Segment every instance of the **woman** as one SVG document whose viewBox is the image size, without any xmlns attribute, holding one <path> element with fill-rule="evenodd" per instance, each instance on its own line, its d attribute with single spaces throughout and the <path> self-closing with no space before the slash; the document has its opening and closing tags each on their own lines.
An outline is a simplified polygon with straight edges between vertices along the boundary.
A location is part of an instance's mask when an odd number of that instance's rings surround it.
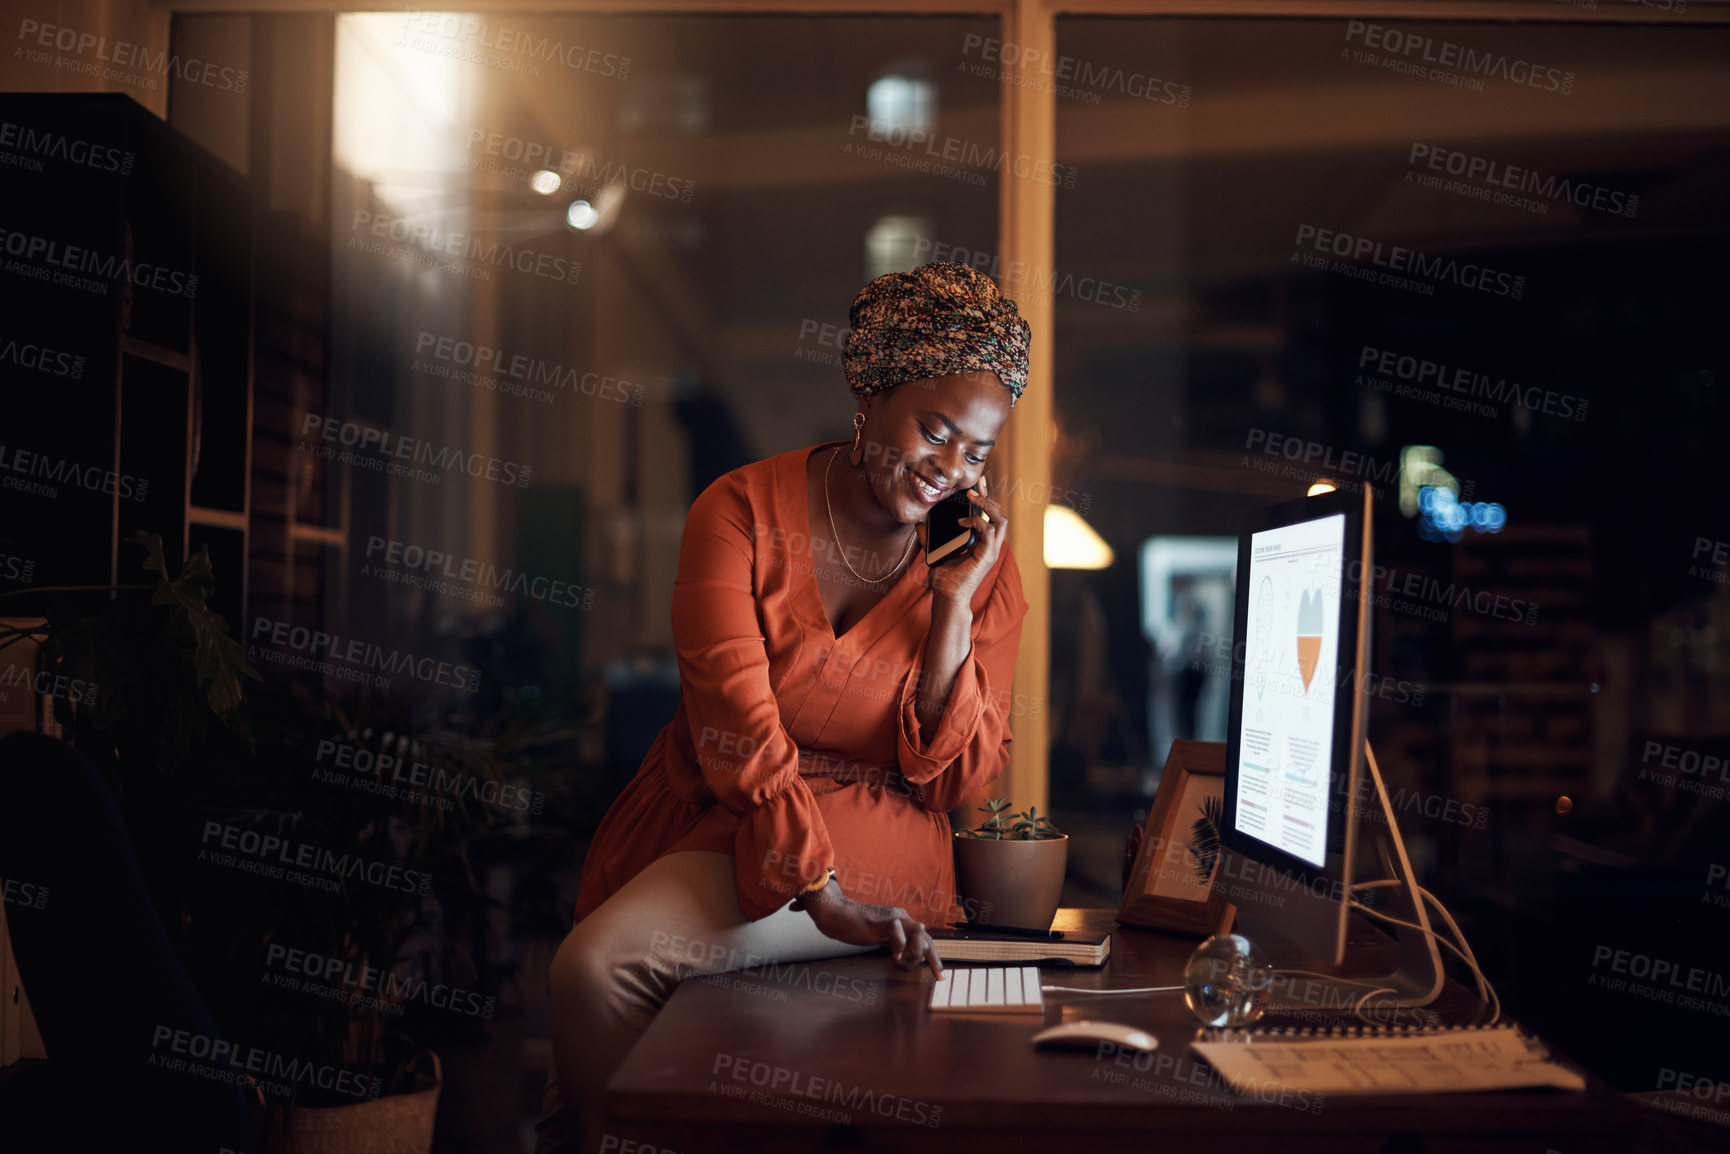
<svg viewBox="0 0 1730 1154">
<path fill-rule="evenodd" d="M 964 265 L 934 264 L 873 280 L 853 302 L 843 364 L 858 403 L 853 440 L 784 453 L 725 474 L 698 497 L 686 519 L 672 609 L 683 703 L 600 825 L 583 869 L 575 922 L 549 973 L 554 1060 L 539 1148 L 555 1151 L 567 1139 L 559 1088 L 580 1101 L 588 1151 L 598 1142 L 602 1087 L 682 976 L 888 948 L 898 966 L 942 965 L 925 927 L 955 922 L 948 813 L 994 782 L 1008 761 L 1010 686 L 1026 604 L 1007 538 L 1008 519 L 986 486 L 984 466 L 1026 381 L 1029 326 L 990 280 Z M 918 533 L 936 501 L 969 488 L 975 542 L 968 556 L 930 568 Z"/>
</svg>

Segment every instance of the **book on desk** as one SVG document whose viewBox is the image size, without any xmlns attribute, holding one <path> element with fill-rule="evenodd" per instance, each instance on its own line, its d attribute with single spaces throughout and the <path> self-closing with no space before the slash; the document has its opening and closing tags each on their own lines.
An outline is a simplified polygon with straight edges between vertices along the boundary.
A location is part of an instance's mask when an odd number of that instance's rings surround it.
<svg viewBox="0 0 1730 1154">
<path fill-rule="evenodd" d="M 1023 931 L 1012 933 L 987 928 L 959 926 L 949 930 L 931 930 L 930 935 L 943 962 L 992 962 L 1039 966 L 1101 966 L 1110 958 L 1110 932 L 1089 933 L 1081 931 Z"/>
</svg>

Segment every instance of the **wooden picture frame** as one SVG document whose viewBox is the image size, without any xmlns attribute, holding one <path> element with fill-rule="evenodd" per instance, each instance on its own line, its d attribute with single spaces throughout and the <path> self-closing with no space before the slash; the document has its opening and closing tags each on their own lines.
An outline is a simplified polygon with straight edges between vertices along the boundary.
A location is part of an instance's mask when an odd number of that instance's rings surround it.
<svg viewBox="0 0 1730 1154">
<path fill-rule="evenodd" d="M 1226 743 L 1174 740 L 1151 810 L 1144 826 L 1118 914 L 1119 923 L 1204 936 L 1213 932 L 1216 916 L 1209 913 L 1208 900 L 1220 858 L 1217 830 L 1212 837 L 1212 859 L 1201 872 L 1206 856 L 1198 858 L 1197 837 L 1205 834 L 1207 802 L 1224 803 Z M 1206 855 L 1207 843 L 1203 836 L 1199 853 Z"/>
</svg>

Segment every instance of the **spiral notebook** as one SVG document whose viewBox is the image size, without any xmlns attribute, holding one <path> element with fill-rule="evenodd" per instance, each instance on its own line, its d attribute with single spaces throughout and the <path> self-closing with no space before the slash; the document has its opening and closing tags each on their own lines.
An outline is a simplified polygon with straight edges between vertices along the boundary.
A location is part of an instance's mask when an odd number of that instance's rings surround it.
<svg viewBox="0 0 1730 1154">
<path fill-rule="evenodd" d="M 1336 1029 L 1277 1029 L 1260 1032 L 1209 1030 L 1192 1047 L 1239 1093 L 1275 1086 L 1326 1094 L 1383 1094 L 1464 1092 L 1537 1087 L 1584 1090 L 1583 1076 L 1553 1060 L 1543 1043 L 1512 1024 L 1483 1027 L 1347 1027 Z"/>
</svg>

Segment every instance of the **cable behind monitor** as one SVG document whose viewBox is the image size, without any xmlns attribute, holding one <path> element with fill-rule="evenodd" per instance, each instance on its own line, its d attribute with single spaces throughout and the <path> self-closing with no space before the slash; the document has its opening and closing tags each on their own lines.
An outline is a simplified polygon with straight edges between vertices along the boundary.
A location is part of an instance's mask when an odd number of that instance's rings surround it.
<svg viewBox="0 0 1730 1154">
<path fill-rule="evenodd" d="M 1399 964 L 1390 973 L 1359 976 L 1288 968 L 1275 971 L 1274 999 L 1268 1014 L 1331 1011 L 1361 1014 L 1380 1007 L 1419 1007 L 1432 1003 L 1441 991 L 1445 977 L 1441 957 L 1436 944 L 1440 937 L 1430 924 L 1421 887 L 1417 883 L 1373 750 L 1364 742 L 1365 760 L 1374 788 L 1372 805 L 1379 807 L 1384 821 L 1372 824 L 1353 806 L 1353 812 L 1360 824 L 1359 834 L 1373 837 L 1385 868 L 1394 876 L 1369 884 L 1376 888 L 1386 888 L 1410 905 L 1409 921 L 1371 910 L 1355 901 L 1351 905 L 1392 925 L 1399 948 Z M 1292 981 L 1287 975 L 1301 975 L 1301 981 Z"/>
</svg>

